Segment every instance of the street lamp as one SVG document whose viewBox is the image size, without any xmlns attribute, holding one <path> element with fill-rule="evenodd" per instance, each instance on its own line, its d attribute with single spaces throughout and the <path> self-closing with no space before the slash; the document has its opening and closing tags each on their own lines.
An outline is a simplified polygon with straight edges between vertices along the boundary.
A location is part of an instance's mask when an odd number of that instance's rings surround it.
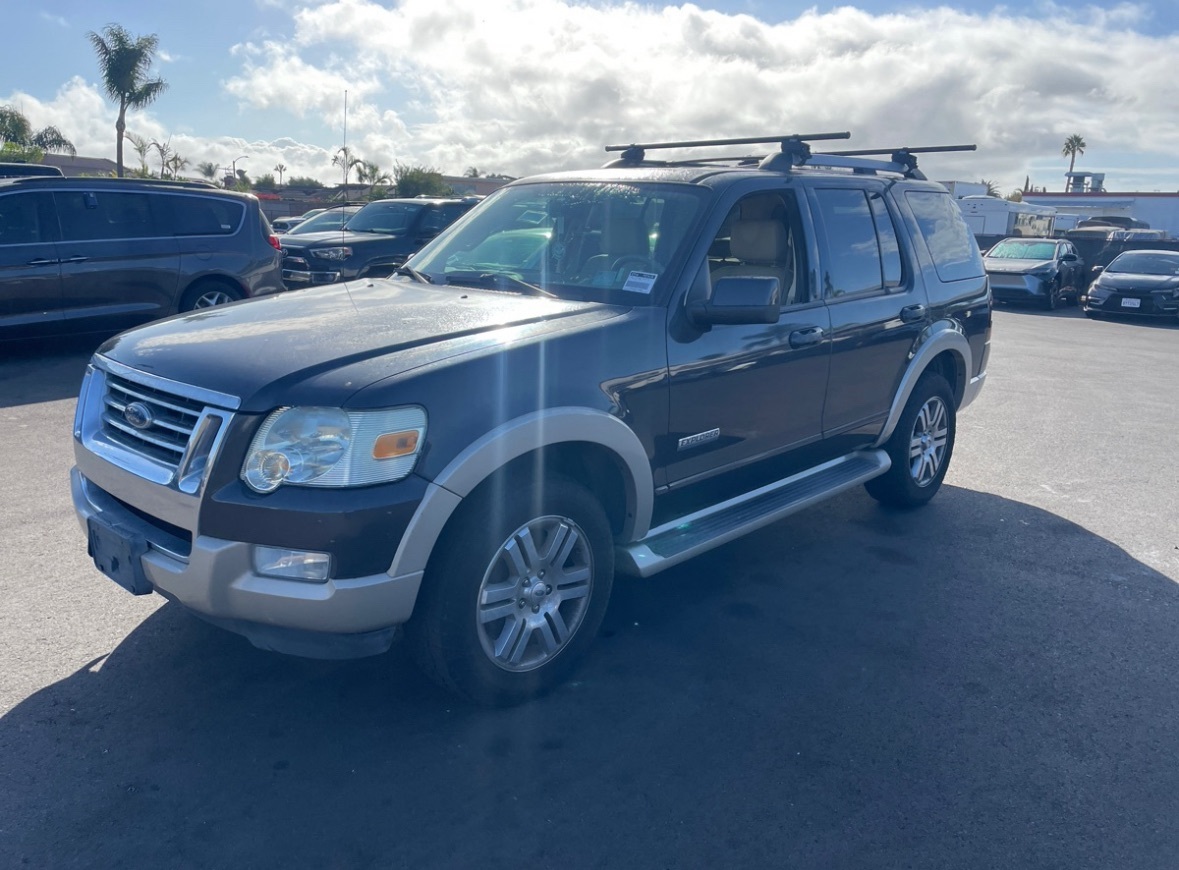
<svg viewBox="0 0 1179 870">
<path fill-rule="evenodd" d="M 233 179 L 235 184 L 236 184 L 238 180 L 238 176 L 236 168 L 236 164 L 238 161 L 248 159 L 249 155 L 243 155 L 231 161 L 231 170 Z"/>
</svg>

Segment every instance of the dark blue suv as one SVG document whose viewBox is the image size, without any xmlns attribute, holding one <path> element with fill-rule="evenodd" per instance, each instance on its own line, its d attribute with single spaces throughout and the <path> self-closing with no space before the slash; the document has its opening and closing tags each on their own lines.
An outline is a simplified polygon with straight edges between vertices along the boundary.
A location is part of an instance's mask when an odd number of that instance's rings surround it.
<svg viewBox="0 0 1179 870">
<path fill-rule="evenodd" d="M 428 244 L 391 278 L 344 282 L 136 330 L 99 349 L 82 388 L 75 431 L 74 503 L 97 567 L 132 593 L 157 592 L 266 649 L 335 657 L 383 652 L 403 629 L 423 669 L 443 685 L 481 703 L 514 704 L 563 680 L 594 639 L 617 573 L 646 577 L 860 484 L 885 505 L 911 509 L 933 498 L 952 458 L 958 413 L 977 396 L 986 378 L 992 300 L 979 251 L 949 193 L 916 169 L 915 149 L 890 152 L 880 160 L 852 152 L 813 153 L 807 141 L 794 136 L 735 141 L 780 146 L 765 158 L 652 160 L 652 149 L 725 143 L 634 144 L 603 169 L 540 176 L 509 183 Z"/>
</svg>

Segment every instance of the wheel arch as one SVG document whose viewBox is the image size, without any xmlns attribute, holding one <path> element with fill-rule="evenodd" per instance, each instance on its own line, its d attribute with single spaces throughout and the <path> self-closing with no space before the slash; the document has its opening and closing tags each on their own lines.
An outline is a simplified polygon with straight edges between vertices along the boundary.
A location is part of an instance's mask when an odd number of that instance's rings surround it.
<svg viewBox="0 0 1179 870">
<path fill-rule="evenodd" d="M 957 324 L 943 322 L 932 326 L 916 350 L 901 380 L 893 401 L 884 427 L 874 445 L 878 447 L 884 444 L 891 436 L 914 388 L 922 375 L 929 371 L 935 371 L 944 376 L 952 391 L 956 408 L 962 406 L 971 370 L 972 353 L 968 340 Z"/>
<path fill-rule="evenodd" d="M 404 534 L 388 572 L 395 576 L 424 571 L 434 548 L 456 510 L 477 488 L 512 475 L 542 476 L 547 473 L 559 473 L 585 486 L 602 502 L 617 541 L 640 539 L 649 528 L 655 495 L 649 459 L 637 435 L 617 417 L 592 409 L 571 407 L 550 409 L 516 418 L 483 435 L 455 457 L 434 479 Z"/>
<path fill-rule="evenodd" d="M 188 310 L 191 302 L 203 287 L 220 286 L 231 289 L 244 299 L 249 295 L 248 288 L 242 282 L 233 276 L 222 273 L 204 273 L 192 277 L 186 284 L 180 293 L 178 307 L 180 311 Z"/>
</svg>

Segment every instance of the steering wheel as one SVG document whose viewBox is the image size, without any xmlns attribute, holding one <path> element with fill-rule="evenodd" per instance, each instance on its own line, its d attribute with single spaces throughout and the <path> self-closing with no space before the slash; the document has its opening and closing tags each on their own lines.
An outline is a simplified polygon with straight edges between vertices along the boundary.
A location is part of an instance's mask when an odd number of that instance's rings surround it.
<svg viewBox="0 0 1179 870">
<path fill-rule="evenodd" d="M 650 258 L 639 255 L 624 255 L 614 260 L 611 265 L 611 271 L 616 272 L 628 266 L 635 266 L 640 267 L 638 271 L 657 271 L 656 264 Z"/>
</svg>

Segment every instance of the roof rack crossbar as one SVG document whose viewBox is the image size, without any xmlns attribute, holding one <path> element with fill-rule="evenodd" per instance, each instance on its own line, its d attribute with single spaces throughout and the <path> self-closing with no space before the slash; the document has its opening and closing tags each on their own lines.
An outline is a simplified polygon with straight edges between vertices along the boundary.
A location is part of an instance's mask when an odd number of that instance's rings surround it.
<svg viewBox="0 0 1179 870">
<path fill-rule="evenodd" d="M 842 132 L 806 134 L 794 134 L 760 137 L 647 143 L 634 143 L 627 145 L 609 145 L 605 147 L 605 152 L 622 152 L 621 159 L 628 162 L 640 162 L 644 159 L 646 150 L 681 148 L 714 147 L 737 145 L 780 143 L 783 152 L 792 154 L 804 149 L 809 152 L 805 143 L 811 141 L 819 141 L 850 138 L 850 132 Z"/>
<path fill-rule="evenodd" d="M 917 169 L 917 160 L 915 155 L 921 153 L 931 153 L 977 151 L 977 144 L 957 145 L 913 147 L 904 146 L 896 148 L 860 149 L 826 152 L 822 154 L 841 157 L 864 157 L 874 155 L 889 155 L 892 162 L 903 167 L 910 173 L 915 173 Z"/>
</svg>

